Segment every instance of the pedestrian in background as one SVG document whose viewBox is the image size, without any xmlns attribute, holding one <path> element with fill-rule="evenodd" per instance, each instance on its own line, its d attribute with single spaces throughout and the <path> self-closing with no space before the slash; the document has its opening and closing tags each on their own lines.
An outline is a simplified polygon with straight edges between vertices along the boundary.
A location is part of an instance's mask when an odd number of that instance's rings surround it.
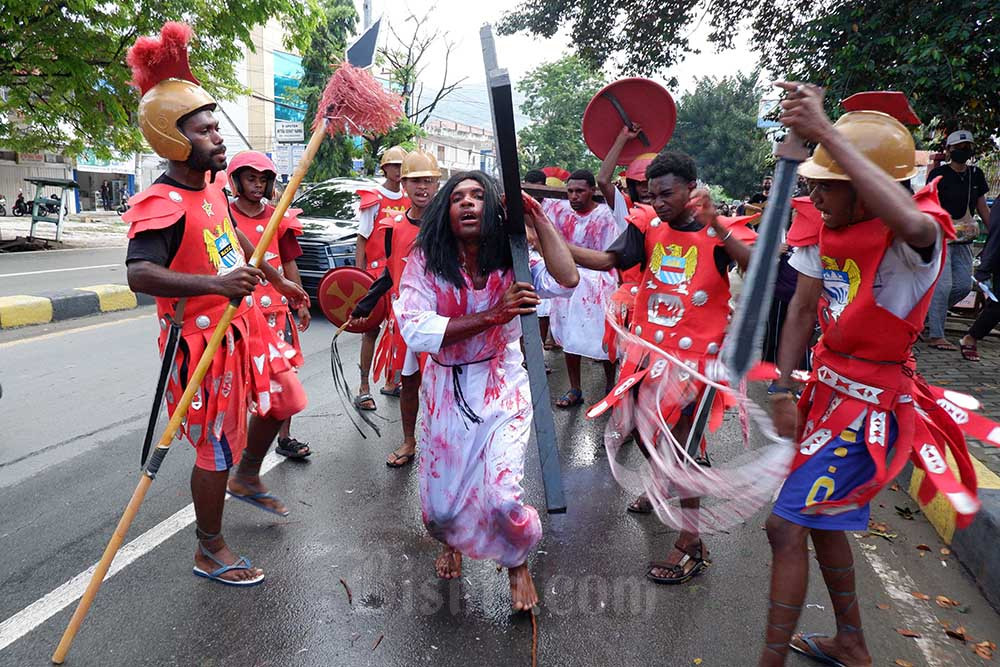
<svg viewBox="0 0 1000 667">
<path fill-rule="evenodd" d="M 928 183 L 939 177 L 938 194 L 942 206 L 952 218 L 958 238 L 949 242 L 944 265 L 934 293 L 927 320 L 930 348 L 946 351 L 959 351 L 956 347 L 946 339 L 944 329 L 948 311 L 968 295 L 972 288 L 972 267 L 973 261 L 972 244 L 979 232 L 978 226 L 972 216 L 973 211 L 978 212 L 985 224 L 989 219 L 989 211 L 987 207 L 985 196 L 989 189 L 983 172 L 980 168 L 965 164 L 973 155 L 973 134 L 966 130 L 958 130 L 949 135 L 946 142 L 946 152 L 949 162 L 932 170 L 928 177 Z"/>
<path fill-rule="evenodd" d="M 108 180 L 104 180 L 100 188 L 100 195 L 102 202 L 103 209 L 107 211 L 111 210 L 112 189 Z"/>
<path fill-rule="evenodd" d="M 1000 290 L 1000 230 L 1000 202 L 995 202 L 991 210 L 989 221 L 989 234 L 986 245 L 980 256 L 980 263 L 975 272 L 975 278 L 979 283 L 987 285 L 991 293 L 987 293 L 987 299 L 984 308 L 966 334 L 960 341 L 960 347 L 963 358 L 970 361 L 980 361 L 977 344 L 1000 322 L 1000 303 L 996 300 Z"/>
</svg>

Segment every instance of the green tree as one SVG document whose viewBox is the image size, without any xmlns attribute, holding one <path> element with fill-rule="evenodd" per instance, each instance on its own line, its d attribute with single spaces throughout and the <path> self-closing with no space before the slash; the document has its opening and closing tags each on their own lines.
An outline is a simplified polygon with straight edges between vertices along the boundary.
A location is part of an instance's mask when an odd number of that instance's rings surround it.
<svg viewBox="0 0 1000 667">
<path fill-rule="evenodd" d="M 756 127 L 757 102 L 762 92 L 755 73 L 747 75 L 741 73 L 719 79 L 712 77 L 698 78 L 694 90 L 679 98 L 677 127 L 668 148 L 690 154 L 696 162 L 700 179 L 737 196 L 748 196 L 759 189 L 761 179 L 768 169 L 770 146 L 764 132 Z"/>
<path fill-rule="evenodd" d="M 1000 76 L 1000 22 L 996 17 L 996 0 L 962 0 L 958 2 L 919 2 L 911 0 L 855 0 L 787 16 L 788 29 L 774 32 L 765 49 L 759 36 L 756 41 L 763 55 L 763 64 L 772 71 L 788 71 L 795 79 L 813 82 L 826 87 L 829 107 L 845 97 L 863 90 L 896 90 L 904 92 L 923 121 L 925 134 L 942 135 L 965 126 L 983 138 L 1000 134 L 1000 98 L 995 94 Z"/>
<path fill-rule="evenodd" d="M 352 0 L 322 0 L 322 16 L 316 29 L 309 37 L 308 46 L 304 49 L 302 59 L 303 75 L 297 91 L 298 96 L 304 101 L 307 128 L 316 115 L 319 101 L 332 72 L 331 66 L 342 61 L 345 55 L 347 39 L 355 30 L 358 17 Z M 354 146 L 350 137 L 339 135 L 334 138 L 328 138 L 321 145 L 305 179 L 313 182 L 350 174 Z"/>
<path fill-rule="evenodd" d="M 250 44 L 250 29 L 276 16 L 286 25 L 290 48 L 299 48 L 316 23 L 316 0 L 242 0 L 237 6 L 206 0 L 137 0 L 133 2 L 102 2 L 98 0 L 21 0 L 3 5 L 0 18 L 0 91 L 0 146 L 21 151 L 58 151 L 75 156 L 92 147 L 99 157 L 109 157 L 113 151 L 130 152 L 141 149 L 142 140 L 133 116 L 138 104 L 138 93 L 128 85 L 131 73 L 125 62 L 126 51 L 138 36 L 157 34 L 165 20 L 184 20 L 191 24 L 196 35 L 191 50 L 192 69 L 209 92 L 224 99 L 242 92 L 233 71 L 243 44 Z"/>
<path fill-rule="evenodd" d="M 559 166 L 569 169 L 588 168 L 596 172 L 601 162 L 588 150 L 581 134 L 581 120 L 587 104 L 606 82 L 604 76 L 578 56 L 566 56 L 555 62 L 544 64 L 528 73 L 516 86 L 525 98 L 520 110 L 533 121 L 519 133 L 520 159 L 523 170 L 548 166 Z"/>
<path fill-rule="evenodd" d="M 955 2 L 929 2 L 918 0 L 776 0 L 772 2 L 749 2 L 745 0 L 691 0 L 679 3 L 622 0 L 611 4 L 604 0 L 525 0 L 517 9 L 506 14 L 498 26 L 502 34 L 525 31 L 548 39 L 567 26 L 577 53 L 597 68 L 609 62 L 618 64 L 619 71 L 630 75 L 662 73 L 694 51 L 688 38 L 699 25 L 709 26 L 708 40 L 721 50 L 732 46 L 732 36 L 739 30 L 750 30 L 754 47 L 765 69 L 829 86 L 828 105 L 831 112 L 842 97 L 865 90 L 898 90 L 907 94 L 918 114 L 929 128 L 944 130 L 962 123 L 984 136 L 1000 135 L 1000 103 L 994 91 L 1000 76 L 1000 22 L 996 18 L 996 0 L 959 0 Z"/>
</svg>

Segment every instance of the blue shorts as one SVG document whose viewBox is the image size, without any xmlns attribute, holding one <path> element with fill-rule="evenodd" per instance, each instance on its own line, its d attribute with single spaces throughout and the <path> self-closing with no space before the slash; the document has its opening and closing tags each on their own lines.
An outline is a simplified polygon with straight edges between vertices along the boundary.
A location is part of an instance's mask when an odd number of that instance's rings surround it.
<svg viewBox="0 0 1000 667">
<path fill-rule="evenodd" d="M 814 529 L 837 531 L 858 531 L 867 530 L 870 512 L 868 505 L 834 514 L 808 514 L 801 512 L 805 507 L 826 500 L 838 500 L 847 496 L 860 485 L 872 479 L 875 473 L 875 465 L 869 453 L 864 439 L 866 419 L 859 431 L 847 429 L 820 449 L 786 479 L 773 509 L 773 513 L 793 523 Z M 889 441 L 889 451 L 895 442 L 898 432 L 895 417 L 890 417 Z"/>
</svg>

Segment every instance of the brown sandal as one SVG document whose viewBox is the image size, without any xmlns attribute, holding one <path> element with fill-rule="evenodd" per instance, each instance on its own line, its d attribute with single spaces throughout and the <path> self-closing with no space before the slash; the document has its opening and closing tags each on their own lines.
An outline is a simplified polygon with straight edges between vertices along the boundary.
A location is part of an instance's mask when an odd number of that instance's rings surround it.
<svg viewBox="0 0 1000 667">
<path fill-rule="evenodd" d="M 711 563 L 700 539 L 696 544 L 690 545 L 686 550 L 675 543 L 674 548 L 684 553 L 684 557 L 677 563 L 669 563 L 665 561 L 653 561 L 649 563 L 649 569 L 645 577 L 657 584 L 674 585 L 684 583 L 703 572 Z M 658 576 L 652 573 L 656 569 L 668 570 L 668 576 Z"/>
<path fill-rule="evenodd" d="M 981 360 L 978 353 L 977 344 L 974 343 L 970 345 L 960 344 L 960 348 L 963 358 L 969 361 L 978 362 Z"/>
</svg>

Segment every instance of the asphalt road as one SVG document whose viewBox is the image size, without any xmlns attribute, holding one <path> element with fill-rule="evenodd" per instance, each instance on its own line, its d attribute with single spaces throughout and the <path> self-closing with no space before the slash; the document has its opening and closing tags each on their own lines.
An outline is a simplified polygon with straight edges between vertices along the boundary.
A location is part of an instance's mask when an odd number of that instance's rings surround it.
<svg viewBox="0 0 1000 667">
<path fill-rule="evenodd" d="M 388 470 L 382 461 L 400 435 L 395 401 L 379 397 L 379 414 L 386 419 L 383 438 L 362 439 L 347 421 L 331 386 L 328 349 L 332 327 L 320 320 L 303 337 L 306 362 L 301 374 L 311 399 L 308 409 L 294 420 L 293 433 L 312 444 L 315 453 L 307 463 L 280 462 L 265 479 L 293 510 L 284 520 L 235 502 L 227 505 L 225 531 L 230 544 L 267 570 L 269 580 L 252 590 L 227 589 L 190 575 L 195 542 L 186 483 L 194 452 L 183 442 L 170 453 L 130 533 L 125 566 L 106 582 L 69 655 L 67 665 L 128 666 L 530 665 L 531 619 L 511 614 L 506 575 L 487 562 L 466 561 L 463 579 L 445 584 L 434 577 L 432 561 L 438 550 L 421 526 L 416 469 Z M 155 320 L 148 308 L 117 316 L 90 318 L 44 328 L 0 333 L 0 507 L 4 507 L 0 543 L 0 665 L 41 666 L 47 662 L 76 602 L 72 579 L 97 561 L 138 479 L 138 449 L 156 375 Z M 752 666 L 760 647 L 766 607 L 769 554 L 761 516 L 707 542 L 715 563 L 703 577 L 681 587 L 659 587 L 642 580 L 647 560 L 662 557 L 674 536 L 654 520 L 625 514 L 628 495 L 610 478 L 598 424 L 584 422 L 578 410 L 557 415 L 569 513 L 543 518 L 545 535 L 530 563 L 544 604 L 537 618 L 539 665 Z M 898 660 L 935 667 L 985 664 L 968 647 L 946 637 L 939 620 L 962 625 L 975 640 L 1000 640 L 1000 620 L 952 557 L 939 555 L 940 544 L 923 518 L 905 522 L 892 507 L 911 503 L 901 492 L 887 491 L 876 501 L 875 518 L 888 523 L 896 539 L 853 538 L 866 632 L 878 666 Z M 815 566 L 801 628 L 812 631 L 833 630 L 830 604 Z M 740 448 L 737 420 L 729 418 L 713 443 L 717 459 Z M 530 449 L 525 488 L 529 502 L 543 504 L 535 451 Z M 912 591 L 948 596 L 966 606 L 965 613 L 914 598 Z M 599 368 L 587 365 L 588 398 L 598 398 Z M 341 350 L 346 361 L 356 359 L 359 337 L 345 336 Z M 566 388 L 559 356 L 551 382 L 556 395 Z M 921 633 L 920 639 L 902 637 L 896 627 Z M 789 665 L 809 664 L 793 656 Z"/>
<path fill-rule="evenodd" d="M 125 284 L 126 280 L 124 261 L 126 248 L 122 246 L 106 248 L 88 248 L 0 254 L 0 296 L 37 294 L 41 292 L 102 284 Z"/>
</svg>

